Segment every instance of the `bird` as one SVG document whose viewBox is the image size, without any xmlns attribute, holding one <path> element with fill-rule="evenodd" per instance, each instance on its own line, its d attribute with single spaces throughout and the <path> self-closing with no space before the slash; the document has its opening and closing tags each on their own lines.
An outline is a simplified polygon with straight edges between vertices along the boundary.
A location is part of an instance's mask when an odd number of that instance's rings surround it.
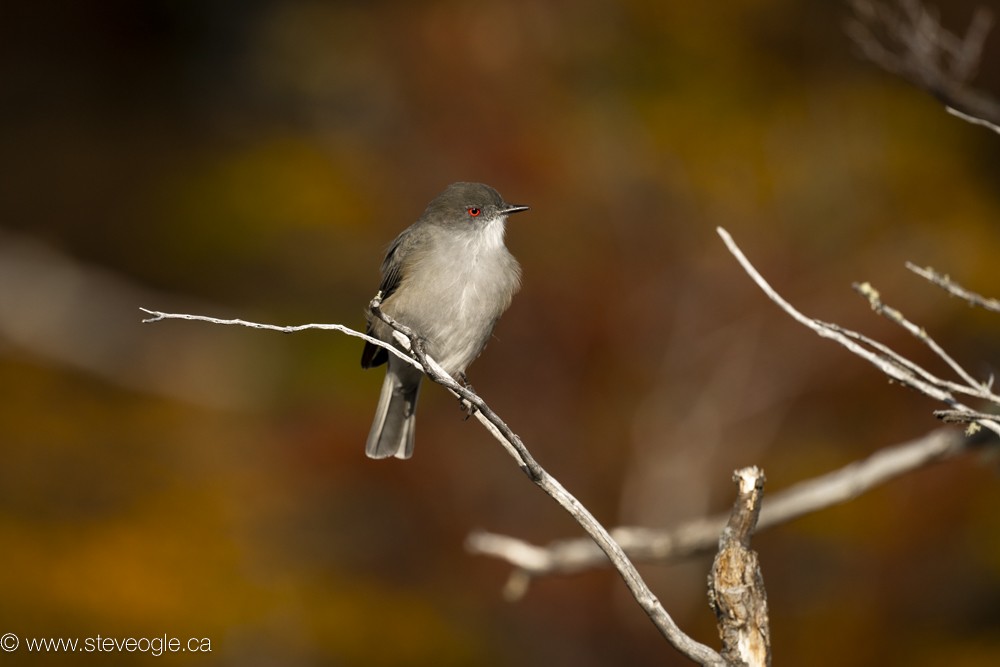
<svg viewBox="0 0 1000 667">
<path fill-rule="evenodd" d="M 466 368 L 481 354 L 500 316 L 507 310 L 522 281 L 520 265 L 504 244 L 506 222 L 509 215 L 528 210 L 529 206 L 508 204 L 494 188 L 481 183 L 460 182 L 449 185 L 427 205 L 422 215 L 391 242 L 380 268 L 381 311 L 410 328 L 423 344 L 425 352 L 449 374 L 464 383 Z M 414 445 L 415 412 L 423 372 L 371 342 L 365 342 L 360 365 L 365 369 L 388 364 L 365 449 L 369 458 L 411 458 Z M 393 337 L 393 329 L 367 312 L 367 335 L 400 347 Z"/>
</svg>

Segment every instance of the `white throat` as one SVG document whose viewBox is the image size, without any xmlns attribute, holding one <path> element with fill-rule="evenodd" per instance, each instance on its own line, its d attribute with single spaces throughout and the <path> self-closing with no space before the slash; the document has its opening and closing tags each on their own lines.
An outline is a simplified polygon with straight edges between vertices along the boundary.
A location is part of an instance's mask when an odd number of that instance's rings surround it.
<svg viewBox="0 0 1000 667">
<path fill-rule="evenodd" d="M 471 245 L 475 246 L 471 249 L 477 253 L 493 251 L 500 248 L 504 248 L 505 226 L 506 220 L 506 216 L 499 216 L 488 222 L 483 228 L 471 235 Z"/>
</svg>

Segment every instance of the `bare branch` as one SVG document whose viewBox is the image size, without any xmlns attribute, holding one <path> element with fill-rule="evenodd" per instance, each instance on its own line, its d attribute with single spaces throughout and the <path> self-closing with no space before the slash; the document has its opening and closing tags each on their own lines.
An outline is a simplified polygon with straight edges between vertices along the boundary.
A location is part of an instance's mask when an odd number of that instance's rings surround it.
<svg viewBox="0 0 1000 667">
<path fill-rule="evenodd" d="M 878 450 L 868 457 L 768 496 L 763 502 L 756 531 L 773 527 L 814 512 L 849 501 L 876 487 L 926 466 L 953 458 L 967 450 L 970 443 L 957 428 L 941 428 L 915 440 Z M 557 574 L 569 574 L 607 565 L 606 557 L 588 540 L 577 539 L 554 542 L 546 546 L 537 546 L 512 537 L 477 531 L 467 538 L 466 547 L 471 553 L 492 556 L 508 562 L 516 568 L 506 593 L 523 595 L 531 578 Z M 671 562 L 709 553 L 716 547 L 719 535 L 727 523 L 727 515 L 721 514 L 690 521 L 670 529 L 623 527 L 613 529 L 611 533 L 635 562 Z"/>
<path fill-rule="evenodd" d="M 422 343 L 409 328 L 396 321 L 381 310 L 381 293 L 369 305 L 371 312 L 394 329 L 401 348 L 411 351 L 412 357 L 396 347 L 339 324 L 310 324 L 291 326 L 279 326 L 234 319 L 227 320 L 197 315 L 164 313 L 143 308 L 152 317 L 143 321 L 149 323 L 170 319 L 193 320 L 225 325 L 234 325 L 288 333 L 310 329 L 334 330 L 363 339 L 384 348 L 422 370 L 433 381 L 440 384 L 473 407 L 477 418 L 505 448 L 531 480 L 570 514 L 593 540 L 618 571 L 635 599 L 669 643 L 692 660 L 703 665 L 724 666 L 723 658 L 714 650 L 694 640 L 682 631 L 649 588 L 623 550 L 587 508 L 536 462 L 521 440 L 497 414 L 472 390 L 456 381 L 425 353 Z"/>
<path fill-rule="evenodd" d="M 334 330 L 351 336 L 360 338 L 384 349 L 417 368 L 421 368 L 419 362 L 392 345 L 343 325 L 335 324 L 319 324 L 315 323 L 299 325 L 284 326 L 253 322 L 240 319 L 222 319 L 208 316 L 189 314 L 166 313 L 139 307 L 140 310 L 152 316 L 141 321 L 145 323 L 153 323 L 164 320 L 173 319 L 205 322 L 215 324 L 231 326 L 240 326 L 257 329 L 274 331 L 284 333 L 292 333 L 310 329 L 327 330 Z"/>
<path fill-rule="evenodd" d="M 931 384 L 942 388 L 950 392 L 981 399 L 989 395 L 988 391 L 977 388 L 973 388 L 938 377 L 917 364 L 896 352 L 884 344 L 860 333 L 847 329 L 831 323 L 825 323 L 825 325 L 849 338 L 860 342 L 910 372 L 918 376 Z"/>
<path fill-rule="evenodd" d="M 806 316 L 793 307 L 773 289 L 752 265 L 725 230 L 720 227 L 717 231 L 729 250 L 751 278 L 766 295 L 794 319 L 823 337 L 834 340 L 856 355 L 874 365 L 891 379 L 944 403 L 952 409 L 970 413 L 971 409 L 956 399 L 949 383 L 940 380 L 922 368 L 883 345 L 872 346 L 866 337 L 838 326 L 822 322 Z M 975 386 L 965 387 L 971 395 L 991 401 L 996 398 L 976 382 Z M 1000 436 L 1000 421 L 989 419 L 981 419 L 976 422 Z"/>
<path fill-rule="evenodd" d="M 728 521 L 719 541 L 719 550 L 714 560 L 709 582 L 709 600 L 718 620 L 720 634 L 723 644 L 722 656 L 728 664 L 752 667 L 763 667 L 771 664 L 769 620 L 766 594 L 757 553 L 750 548 L 750 539 L 758 522 L 765 479 L 762 471 L 756 467 L 747 467 L 736 472 L 733 479 L 738 482 L 738 494 Z"/>
</svg>

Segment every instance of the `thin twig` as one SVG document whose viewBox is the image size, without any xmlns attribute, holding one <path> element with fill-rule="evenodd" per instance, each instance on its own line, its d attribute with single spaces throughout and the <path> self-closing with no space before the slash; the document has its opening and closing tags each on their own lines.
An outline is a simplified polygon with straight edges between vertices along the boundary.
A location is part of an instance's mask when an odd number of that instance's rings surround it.
<svg viewBox="0 0 1000 667">
<path fill-rule="evenodd" d="M 906 268 L 945 290 L 952 295 L 967 301 L 971 305 L 981 307 L 992 312 L 1000 312 L 1000 300 L 984 297 L 974 292 L 968 290 L 951 280 L 949 276 L 940 273 L 930 267 L 920 267 L 910 262 L 906 262 Z"/>
<path fill-rule="evenodd" d="M 934 412 L 934 415 L 946 423 L 961 423 L 968 424 L 970 429 L 969 435 L 975 434 L 977 426 L 985 420 L 1000 421 L 1000 415 L 974 411 L 970 412 L 955 410 L 939 410 Z"/>
<path fill-rule="evenodd" d="M 918 376 L 930 384 L 941 388 L 954 394 L 960 394 L 978 399 L 988 399 L 989 395 L 989 382 L 983 387 L 977 384 L 974 388 L 941 378 L 930 372 L 911 360 L 896 352 L 886 345 L 861 333 L 841 327 L 832 323 L 822 323 L 827 327 L 863 344 L 910 372 Z"/>
<path fill-rule="evenodd" d="M 1000 134 L 1000 126 L 989 121 L 963 112 L 950 106 L 946 106 L 946 111 L 950 114 L 960 119 L 975 125 L 983 126 L 999 134 Z"/>
<path fill-rule="evenodd" d="M 981 390 L 983 385 L 970 374 L 928 335 L 925 329 L 912 323 L 897 309 L 887 305 L 881 299 L 879 292 L 869 282 L 853 284 L 854 289 L 866 299 L 873 310 L 901 327 L 928 347 L 940 358 L 970 387 Z"/>
<path fill-rule="evenodd" d="M 898 355 L 891 356 L 884 353 L 885 347 L 876 352 L 859 343 L 860 334 L 846 335 L 844 328 L 827 324 L 804 315 L 796 309 L 773 289 L 744 255 L 727 231 L 720 227 L 716 230 L 729 250 L 750 277 L 767 296 L 795 320 L 809 328 L 822 337 L 834 340 L 856 355 L 872 364 L 886 375 L 899 383 L 917 390 L 929 397 L 944 403 L 953 409 L 968 412 L 973 410 L 958 401 L 945 384 L 929 381 L 927 372 L 916 373 L 906 365 L 899 363 L 895 357 L 902 358 Z M 978 422 L 982 426 L 1000 435 L 1000 422 L 983 419 Z"/>
<path fill-rule="evenodd" d="M 383 348 L 415 367 L 420 369 L 420 364 L 410 356 L 395 347 L 380 340 L 340 324 L 320 324 L 316 323 L 286 326 L 259 323 L 240 319 L 222 319 L 208 316 L 188 314 L 167 313 L 140 307 L 139 310 L 153 316 L 142 320 L 142 323 L 153 323 L 164 320 L 172 319 L 207 322 L 213 324 L 239 326 L 285 333 L 292 333 L 310 329 L 339 331 L 350 336 L 357 337 Z"/>
</svg>

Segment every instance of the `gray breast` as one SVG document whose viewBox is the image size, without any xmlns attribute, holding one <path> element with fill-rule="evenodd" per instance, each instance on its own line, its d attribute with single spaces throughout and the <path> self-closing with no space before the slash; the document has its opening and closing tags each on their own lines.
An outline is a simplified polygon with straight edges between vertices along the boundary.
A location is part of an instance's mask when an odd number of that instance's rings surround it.
<svg viewBox="0 0 1000 667">
<path fill-rule="evenodd" d="M 450 374 L 461 372 L 479 355 L 490 336 L 497 320 L 507 308 L 519 287 L 520 271 L 518 263 L 502 243 L 461 247 L 461 240 L 451 236 L 447 252 L 425 252 L 411 266 L 405 281 L 408 285 L 401 285 L 388 312 L 413 328 L 427 343 L 427 351 Z"/>
</svg>

